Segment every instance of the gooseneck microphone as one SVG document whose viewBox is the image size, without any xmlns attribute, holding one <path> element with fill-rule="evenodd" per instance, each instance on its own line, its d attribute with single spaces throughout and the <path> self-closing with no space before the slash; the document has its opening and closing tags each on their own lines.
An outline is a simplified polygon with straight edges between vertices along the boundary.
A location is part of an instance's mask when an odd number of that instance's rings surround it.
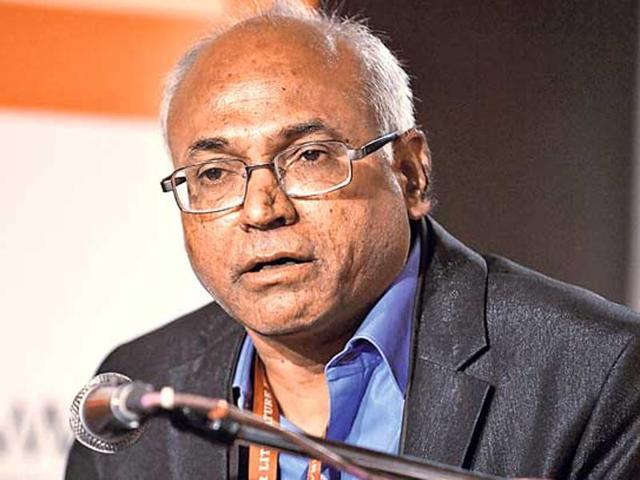
<svg viewBox="0 0 640 480">
<path fill-rule="evenodd" d="M 474 473 L 454 467 L 371 450 L 285 430 L 281 426 L 268 423 L 260 417 L 229 404 L 226 400 L 185 393 L 177 392 L 171 387 L 166 386 L 157 391 L 149 384 L 131 381 L 128 377 L 118 373 L 102 373 L 95 377 L 76 396 L 71 407 L 70 425 L 78 441 L 88 448 L 104 453 L 116 453 L 134 444 L 141 437 L 145 419 L 154 415 L 175 412 L 195 420 L 188 430 L 192 433 L 208 433 L 207 438 L 215 442 L 244 445 L 260 445 L 316 459 L 361 480 L 376 480 L 396 478 L 423 480 L 506 480 L 489 474 Z"/>
<path fill-rule="evenodd" d="M 77 440 L 82 444 L 94 450 L 109 454 L 118 452 L 133 445 L 141 436 L 143 421 L 155 410 L 144 406 L 141 401 L 143 395 L 154 390 L 151 385 L 139 382 L 133 382 L 125 375 L 110 372 L 97 375 L 77 394 L 71 406 L 70 417 L 70 426 Z"/>
</svg>

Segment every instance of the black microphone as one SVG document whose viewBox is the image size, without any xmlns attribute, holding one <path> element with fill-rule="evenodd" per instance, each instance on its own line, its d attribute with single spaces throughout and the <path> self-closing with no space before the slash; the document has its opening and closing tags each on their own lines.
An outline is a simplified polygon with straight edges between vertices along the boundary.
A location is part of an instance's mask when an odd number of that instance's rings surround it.
<svg viewBox="0 0 640 480">
<path fill-rule="evenodd" d="M 117 373 L 109 372 L 97 375 L 76 395 L 70 409 L 70 425 L 77 441 L 89 448 L 99 452 L 111 454 L 118 452 L 133 445 L 141 437 L 143 421 L 154 411 L 145 407 L 141 401 L 143 395 L 153 391 L 152 385 L 139 382 L 132 382 L 127 376 Z"/>
</svg>

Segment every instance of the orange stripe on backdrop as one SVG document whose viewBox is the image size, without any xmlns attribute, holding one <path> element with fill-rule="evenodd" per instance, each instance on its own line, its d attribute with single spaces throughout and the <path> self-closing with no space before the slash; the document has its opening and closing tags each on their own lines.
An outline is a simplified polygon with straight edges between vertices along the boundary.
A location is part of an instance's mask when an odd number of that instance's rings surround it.
<svg viewBox="0 0 640 480">
<path fill-rule="evenodd" d="M 216 25 L 220 18 L 203 19 L 181 16 L 172 17 L 138 12 L 114 12 L 95 10 L 68 9 L 0 3 L 0 107 L 98 113 L 134 116 L 157 116 L 164 76 L 185 48 Z M 234 1 L 234 8 L 241 4 L 256 4 L 255 0 Z"/>
<path fill-rule="evenodd" d="M 0 4 L 0 63 L 3 71 L 0 75 L 0 105 L 21 108 L 34 108 L 128 115 L 156 115 L 163 76 L 183 49 L 209 28 L 208 22 L 182 18 L 174 20 L 159 16 L 23 6 Z"/>
</svg>

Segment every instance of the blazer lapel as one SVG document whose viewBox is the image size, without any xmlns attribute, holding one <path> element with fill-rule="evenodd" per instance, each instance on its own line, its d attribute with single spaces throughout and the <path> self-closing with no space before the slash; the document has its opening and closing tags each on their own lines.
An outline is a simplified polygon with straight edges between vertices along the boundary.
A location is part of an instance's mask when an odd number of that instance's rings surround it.
<svg viewBox="0 0 640 480">
<path fill-rule="evenodd" d="M 482 417 L 489 405 L 492 387 L 488 382 L 466 374 L 464 369 L 488 348 L 485 322 L 486 264 L 483 259 L 453 238 L 434 221 L 422 223 L 422 265 L 420 282 L 424 282 L 423 295 L 416 303 L 413 361 L 405 408 L 405 421 L 401 449 L 402 453 L 460 467 L 467 466 L 473 452 L 473 444 Z"/>
</svg>

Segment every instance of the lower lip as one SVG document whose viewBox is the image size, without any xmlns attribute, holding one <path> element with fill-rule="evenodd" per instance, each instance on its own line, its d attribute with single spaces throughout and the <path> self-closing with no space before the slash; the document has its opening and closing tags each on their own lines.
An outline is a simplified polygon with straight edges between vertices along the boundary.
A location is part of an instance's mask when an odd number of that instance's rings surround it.
<svg viewBox="0 0 640 480">
<path fill-rule="evenodd" d="M 257 288 L 289 284 L 302 281 L 309 277 L 313 269 L 315 263 L 311 260 L 310 262 L 298 263 L 284 265 L 280 265 L 264 268 L 258 271 L 247 272 L 241 275 L 240 279 L 245 286 L 251 288 Z"/>
</svg>

